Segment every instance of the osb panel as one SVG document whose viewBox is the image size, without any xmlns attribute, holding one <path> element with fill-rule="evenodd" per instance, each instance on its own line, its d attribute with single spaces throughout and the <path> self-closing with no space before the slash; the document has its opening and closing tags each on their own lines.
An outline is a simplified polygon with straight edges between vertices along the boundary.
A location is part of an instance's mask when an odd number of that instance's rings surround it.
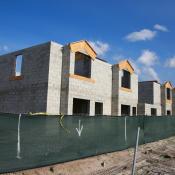
<svg viewBox="0 0 175 175">
<path fill-rule="evenodd" d="M 132 92 L 132 90 L 128 88 L 121 87 L 120 90 L 127 92 Z"/>
<path fill-rule="evenodd" d="M 172 104 L 172 100 L 166 100 L 167 105 L 168 104 Z"/>
<path fill-rule="evenodd" d="M 11 80 L 22 80 L 24 78 L 21 76 L 12 76 L 8 79 Z"/>
<path fill-rule="evenodd" d="M 122 61 L 118 64 L 116 65 L 118 66 L 120 70 L 126 70 L 130 72 L 132 75 L 134 73 L 134 69 L 133 68 L 129 62 L 128 60 L 123 60 L 125 61 Z"/>
<path fill-rule="evenodd" d="M 82 51 L 87 53 L 92 59 L 95 59 L 97 55 L 96 53 L 88 43 L 87 41 L 80 41 L 76 42 L 70 43 L 70 47 L 71 51 L 76 52 L 82 52 Z"/>
<path fill-rule="evenodd" d="M 173 88 L 173 87 L 171 83 L 172 82 L 167 81 L 169 82 L 165 82 L 165 84 L 164 84 L 166 88 L 174 89 Z"/>
<path fill-rule="evenodd" d="M 93 83 L 95 83 L 95 80 L 93 79 L 81 76 L 80 75 L 70 74 L 69 77 L 72 78 L 85 81 Z"/>
</svg>

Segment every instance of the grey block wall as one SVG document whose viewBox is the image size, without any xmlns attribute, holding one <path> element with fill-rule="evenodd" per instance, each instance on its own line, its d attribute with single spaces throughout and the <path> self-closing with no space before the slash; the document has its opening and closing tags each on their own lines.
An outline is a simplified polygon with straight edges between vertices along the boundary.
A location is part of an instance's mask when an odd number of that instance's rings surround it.
<svg viewBox="0 0 175 175">
<path fill-rule="evenodd" d="M 175 117 L 175 87 L 172 91 L 172 115 L 174 115 Z"/>
<path fill-rule="evenodd" d="M 144 82 L 139 82 L 138 85 L 138 102 L 140 103 L 144 103 L 153 104 L 154 98 L 153 82 L 146 81 Z M 159 96 L 160 94 L 160 89 L 159 91 Z"/>
<path fill-rule="evenodd" d="M 61 88 L 61 84 L 62 66 L 62 45 L 60 45 L 54 42 L 51 42 L 50 45 L 50 54 L 49 65 L 48 82 L 47 102 L 47 113 L 55 114 L 59 114 L 60 112 L 60 106 Z"/>
<path fill-rule="evenodd" d="M 90 114 L 91 116 L 95 115 L 95 102 L 99 102 L 103 103 L 103 114 L 106 115 L 111 115 L 111 100 L 112 78 L 112 74 L 111 65 L 107 63 L 97 59 L 93 60 L 91 58 L 91 78 L 96 82 L 85 81 L 87 80 L 82 80 L 71 77 L 68 76 L 70 75 L 74 75 L 75 53 L 70 51 L 68 47 L 65 47 L 64 49 L 63 64 L 64 68 L 62 70 L 62 86 L 61 99 L 66 100 L 61 102 L 62 106 L 61 107 L 61 111 L 62 113 L 72 115 L 73 111 L 73 98 L 76 98 L 90 100 Z"/>
<path fill-rule="evenodd" d="M 139 82 L 139 87 L 138 85 L 139 90 L 138 97 L 139 104 L 138 105 L 138 115 L 146 115 L 150 116 L 151 114 L 151 108 L 156 108 L 157 110 L 157 115 L 160 116 L 161 114 L 161 89 L 160 84 L 154 81 L 145 81 L 143 82 Z"/>
<path fill-rule="evenodd" d="M 64 114 L 68 114 L 68 105 L 69 83 L 70 66 L 70 62 L 72 58 L 73 59 L 71 56 L 70 50 L 68 46 L 64 46 L 62 52 L 63 53 L 62 60 L 62 68 L 61 85 L 60 106 L 60 113 Z"/>
<path fill-rule="evenodd" d="M 162 111 L 162 115 L 167 115 L 167 110 L 171 111 L 171 115 L 172 113 L 172 103 L 168 103 L 167 100 L 167 93 L 166 88 L 163 84 L 161 87 L 161 101 Z M 172 97 L 172 89 L 170 92 L 170 96 Z"/>
<path fill-rule="evenodd" d="M 162 114 L 161 109 L 161 105 L 151 104 L 143 103 L 139 103 L 138 106 L 137 111 L 138 113 L 136 114 L 141 115 L 151 116 L 151 108 L 155 108 L 157 111 L 157 116 L 161 116 Z"/>
<path fill-rule="evenodd" d="M 39 112 L 46 112 L 47 108 L 47 101 L 48 79 L 49 66 L 50 48 L 50 42 L 44 44 L 25 49 L 4 55 L 0 56 L 0 112 L 16 113 Z M 16 58 L 18 54 L 23 54 L 22 71 L 22 80 L 10 80 L 15 74 L 15 68 L 14 66 Z"/>
<path fill-rule="evenodd" d="M 135 73 L 131 74 L 131 89 L 130 93 L 128 90 L 128 92 L 122 89 L 121 84 L 122 74 L 122 70 L 118 70 L 120 69 L 116 66 L 118 65 L 113 65 L 112 68 L 112 115 L 116 115 L 119 116 L 121 115 L 121 105 L 129 105 L 130 107 L 130 115 L 133 115 L 132 107 L 136 107 L 137 110 L 138 98 L 138 77 Z"/>
</svg>

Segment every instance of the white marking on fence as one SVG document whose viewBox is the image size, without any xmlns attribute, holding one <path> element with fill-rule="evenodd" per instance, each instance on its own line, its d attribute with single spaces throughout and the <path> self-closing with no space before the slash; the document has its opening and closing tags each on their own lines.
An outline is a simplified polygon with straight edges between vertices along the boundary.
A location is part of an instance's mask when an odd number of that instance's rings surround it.
<svg viewBox="0 0 175 175">
<path fill-rule="evenodd" d="M 20 153 L 21 155 L 20 141 L 20 126 L 21 118 L 21 114 L 19 114 L 18 125 L 18 136 L 17 149 L 17 154 L 16 158 L 21 159 Z"/>
<path fill-rule="evenodd" d="M 125 143 L 127 140 L 127 122 L 126 124 L 127 117 L 125 117 Z"/>
<path fill-rule="evenodd" d="M 133 164 L 132 169 L 132 175 L 136 174 L 135 173 L 135 167 L 137 155 L 138 145 L 139 141 L 140 127 L 138 127 L 137 136 L 136 140 L 136 144 L 134 154 Z"/>
<path fill-rule="evenodd" d="M 76 128 L 76 130 L 78 134 L 79 138 L 80 137 L 83 129 L 83 125 L 81 125 L 81 120 L 79 120 L 79 128 Z"/>
</svg>

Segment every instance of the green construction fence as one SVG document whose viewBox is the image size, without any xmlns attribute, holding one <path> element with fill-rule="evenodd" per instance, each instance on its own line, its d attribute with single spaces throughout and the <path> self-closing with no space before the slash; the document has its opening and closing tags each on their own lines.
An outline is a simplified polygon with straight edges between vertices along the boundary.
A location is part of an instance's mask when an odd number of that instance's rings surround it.
<svg viewBox="0 0 175 175">
<path fill-rule="evenodd" d="M 97 155 L 126 149 L 135 146 L 137 129 L 140 126 L 140 131 L 139 144 L 143 144 L 154 141 L 170 137 L 175 135 L 175 117 L 172 116 L 148 117 L 141 116 L 133 117 L 89 116 L 38 116 L 22 115 L 20 119 L 20 126 L 19 123 L 19 115 L 5 114 L 0 114 L 0 173 L 11 172 L 54 164 L 78 159 Z"/>
</svg>

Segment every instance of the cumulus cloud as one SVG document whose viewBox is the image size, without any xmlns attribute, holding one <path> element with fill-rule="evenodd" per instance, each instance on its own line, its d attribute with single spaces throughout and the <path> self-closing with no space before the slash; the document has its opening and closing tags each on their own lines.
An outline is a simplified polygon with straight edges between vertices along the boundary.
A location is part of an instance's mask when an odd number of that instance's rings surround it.
<svg viewBox="0 0 175 175">
<path fill-rule="evenodd" d="M 154 27 L 154 29 L 159 30 L 163 32 L 168 32 L 168 31 L 167 27 L 159 24 L 155 24 Z"/>
<path fill-rule="evenodd" d="M 118 62 L 125 59 L 125 57 L 121 54 L 116 54 L 111 58 L 116 62 Z"/>
<path fill-rule="evenodd" d="M 142 30 L 134 32 L 133 32 L 129 34 L 125 37 L 128 41 L 134 42 L 139 41 L 144 41 L 153 39 L 156 35 L 157 34 L 156 31 L 154 31 L 147 29 L 142 29 Z"/>
<path fill-rule="evenodd" d="M 5 52 L 9 50 L 8 46 L 6 45 L 0 45 L 0 52 Z"/>
<path fill-rule="evenodd" d="M 105 55 L 105 53 L 109 51 L 110 47 L 109 44 L 101 41 L 89 41 L 89 43 L 99 56 L 101 56 Z"/>
<path fill-rule="evenodd" d="M 148 50 L 143 50 L 141 55 L 138 59 L 138 63 L 139 62 L 147 66 L 151 66 L 155 64 L 157 62 L 158 58 L 158 57 L 155 52 Z"/>
<path fill-rule="evenodd" d="M 143 72 L 142 78 L 145 80 L 156 80 L 160 82 L 160 79 L 157 73 L 154 68 L 150 67 L 144 67 L 143 70 L 142 74 Z"/>
<path fill-rule="evenodd" d="M 175 56 L 174 56 L 171 58 L 167 59 L 166 63 L 165 64 L 166 67 L 175 68 Z"/>
<path fill-rule="evenodd" d="M 131 64 L 133 66 L 134 70 L 135 71 L 137 75 L 141 75 L 141 70 L 137 63 L 132 59 L 130 57 L 128 60 Z"/>
</svg>

